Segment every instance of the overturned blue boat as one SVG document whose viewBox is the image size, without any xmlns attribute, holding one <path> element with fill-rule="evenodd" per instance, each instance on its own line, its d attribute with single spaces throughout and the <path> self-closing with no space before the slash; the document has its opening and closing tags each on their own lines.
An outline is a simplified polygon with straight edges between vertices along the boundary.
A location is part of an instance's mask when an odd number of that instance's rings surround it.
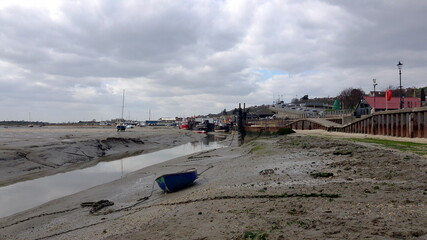
<svg viewBox="0 0 427 240">
<path fill-rule="evenodd" d="M 168 174 L 163 175 L 155 179 L 155 180 L 161 189 L 166 192 L 175 192 L 184 188 L 191 186 L 197 178 L 198 177 L 196 168 L 191 168 L 180 172 Z"/>
</svg>

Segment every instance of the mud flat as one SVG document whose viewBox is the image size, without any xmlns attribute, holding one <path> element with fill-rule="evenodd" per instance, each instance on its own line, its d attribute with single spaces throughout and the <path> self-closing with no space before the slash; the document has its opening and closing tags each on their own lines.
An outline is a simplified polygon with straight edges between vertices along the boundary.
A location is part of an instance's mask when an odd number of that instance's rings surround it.
<svg viewBox="0 0 427 240">
<path fill-rule="evenodd" d="M 229 142 L 230 147 L 206 151 L 148 167 L 130 174 L 125 178 L 47 203 L 39 207 L 0 220 L 0 239 L 246 239 L 427 239 L 427 158 L 418 155 L 336 137 L 298 133 L 286 136 L 258 138 L 238 148 L 235 141 Z M 194 186 L 175 193 L 165 194 L 153 184 L 155 177 L 161 174 L 185 169 L 193 166 L 201 173 Z M 115 203 L 94 213 L 90 213 L 90 208 L 80 207 L 80 203 L 105 199 Z"/>
<path fill-rule="evenodd" d="M 117 159 L 145 152 L 150 152 L 174 146 L 201 139 L 203 136 L 187 131 L 181 131 L 177 129 L 169 128 L 155 128 L 151 127 L 127 129 L 125 132 L 117 132 L 113 127 L 107 128 L 96 127 L 92 128 L 60 127 L 48 127 L 36 128 L 19 127 L 15 128 L 0 128 L 0 186 L 11 184 L 17 182 L 68 171 L 79 168 L 83 168 L 94 165 L 100 161 L 105 161 Z"/>
</svg>

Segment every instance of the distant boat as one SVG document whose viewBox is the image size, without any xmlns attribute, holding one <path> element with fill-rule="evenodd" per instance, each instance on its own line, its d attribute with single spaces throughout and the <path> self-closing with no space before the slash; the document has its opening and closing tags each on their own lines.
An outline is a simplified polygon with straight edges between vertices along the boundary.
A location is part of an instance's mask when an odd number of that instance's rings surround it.
<svg viewBox="0 0 427 240">
<path fill-rule="evenodd" d="M 180 127 L 180 128 L 185 130 L 189 130 L 189 126 L 188 122 L 184 121 L 184 123 L 183 121 Z"/>
<path fill-rule="evenodd" d="M 126 125 L 123 124 L 125 123 L 120 122 L 118 123 L 117 123 L 116 127 L 118 132 L 119 131 L 125 131 L 126 129 Z M 125 91 L 123 88 L 123 93 L 122 108 L 121 120 L 124 120 L 123 116 L 124 110 L 124 101 L 125 95 Z"/>
<path fill-rule="evenodd" d="M 229 130 L 229 126 L 226 124 L 219 122 L 221 123 L 217 123 L 215 126 L 215 127 L 214 131 L 217 132 L 228 132 Z"/>
<path fill-rule="evenodd" d="M 193 130 L 194 133 L 205 134 L 206 132 L 206 130 Z"/>
<path fill-rule="evenodd" d="M 116 126 L 118 132 L 119 131 L 125 131 L 126 130 L 126 126 L 124 125 L 119 124 Z"/>
<path fill-rule="evenodd" d="M 166 192 L 174 192 L 190 186 L 194 183 L 193 182 L 197 179 L 197 171 L 195 168 L 191 168 L 180 172 L 168 174 L 163 175 L 155 179 L 155 180 L 161 189 Z"/>
</svg>

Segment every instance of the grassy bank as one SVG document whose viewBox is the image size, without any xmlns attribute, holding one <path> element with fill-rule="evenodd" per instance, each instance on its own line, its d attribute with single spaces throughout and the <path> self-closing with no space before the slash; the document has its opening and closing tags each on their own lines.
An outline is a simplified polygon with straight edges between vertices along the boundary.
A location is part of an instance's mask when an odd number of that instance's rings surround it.
<svg viewBox="0 0 427 240">
<path fill-rule="evenodd" d="M 363 138 L 352 138 L 353 141 L 361 142 L 378 144 L 385 147 L 394 149 L 407 152 L 411 152 L 420 155 L 427 155 L 427 144 L 410 142 L 397 141 L 387 140 L 377 139 L 367 138 L 361 139 Z"/>
</svg>

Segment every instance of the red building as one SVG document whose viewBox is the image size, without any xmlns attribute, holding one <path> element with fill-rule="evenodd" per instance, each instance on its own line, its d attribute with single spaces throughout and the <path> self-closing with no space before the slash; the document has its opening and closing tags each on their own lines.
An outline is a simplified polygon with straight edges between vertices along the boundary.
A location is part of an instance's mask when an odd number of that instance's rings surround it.
<svg viewBox="0 0 427 240">
<path fill-rule="evenodd" d="M 386 101 L 386 96 L 376 96 L 374 101 L 374 96 L 363 96 L 361 101 L 356 108 L 355 115 L 356 117 L 360 117 L 362 115 L 366 115 L 371 113 L 373 108 L 374 108 L 376 112 L 390 110 L 395 110 L 400 109 L 400 97 L 391 97 L 390 101 Z M 404 97 L 404 101 L 403 108 L 414 108 L 422 106 L 420 98 L 410 97 Z"/>
</svg>

